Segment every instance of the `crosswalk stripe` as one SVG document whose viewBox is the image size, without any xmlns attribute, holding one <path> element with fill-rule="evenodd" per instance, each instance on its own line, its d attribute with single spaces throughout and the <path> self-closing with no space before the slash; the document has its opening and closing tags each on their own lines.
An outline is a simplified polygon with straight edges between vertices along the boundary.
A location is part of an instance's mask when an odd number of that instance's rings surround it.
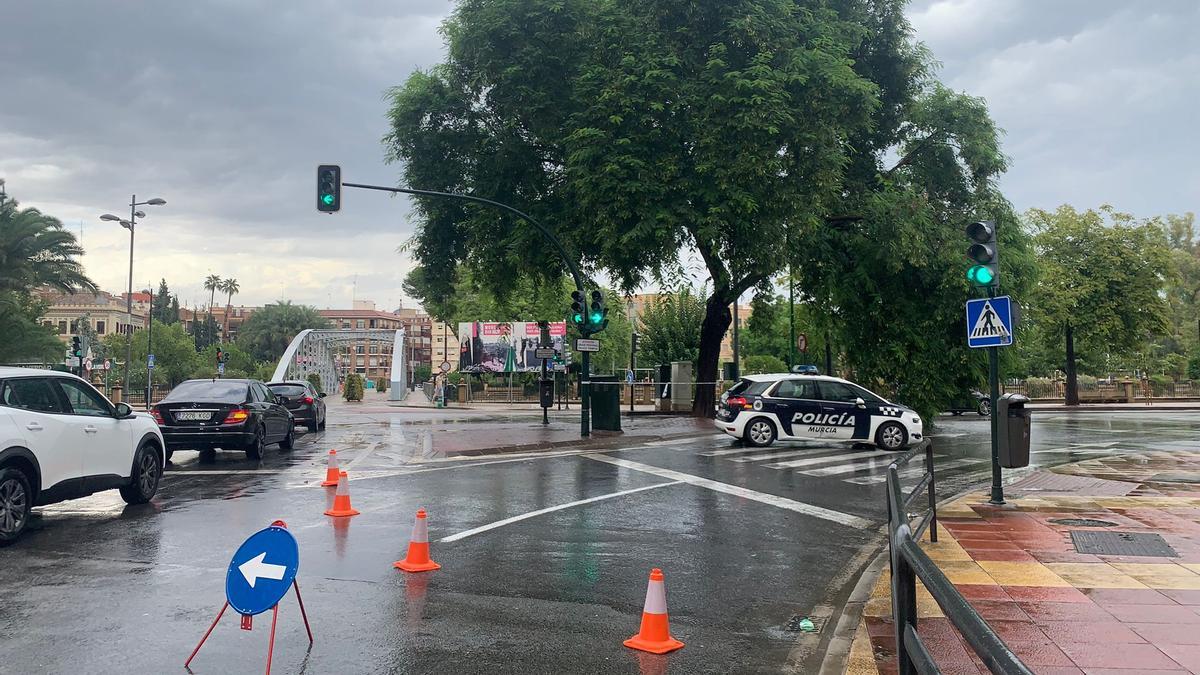
<svg viewBox="0 0 1200 675">
<path fill-rule="evenodd" d="M 873 457 L 878 456 L 874 451 L 863 450 L 858 451 L 820 457 L 769 464 L 764 465 L 770 468 L 794 468 L 806 466 L 811 466 L 858 457 Z"/>
<path fill-rule="evenodd" d="M 808 470 L 799 471 L 799 473 L 811 476 L 829 476 L 852 473 L 863 470 L 879 468 L 881 464 L 886 467 L 894 458 L 887 456 L 875 456 L 864 458 L 866 461 L 860 460 L 844 464 Z M 933 455 L 936 457 L 940 457 L 944 455 Z"/>
<path fill-rule="evenodd" d="M 730 461 L 740 462 L 744 463 L 749 462 L 779 459 L 804 455 L 810 457 L 817 452 L 828 451 L 826 450 L 800 449 L 802 450 L 780 451 L 763 454 L 750 457 L 745 457 L 733 459 Z"/>
<path fill-rule="evenodd" d="M 942 463 L 935 463 L 935 471 L 940 472 L 946 469 L 982 463 L 990 460 L 975 458 L 966 458 Z M 843 479 L 844 482 L 863 485 L 881 483 L 887 480 L 886 470 L 883 474 L 855 478 Z M 900 477 L 907 477 L 924 473 L 925 468 L 923 464 L 909 467 L 899 472 Z"/>
<path fill-rule="evenodd" d="M 763 448 L 735 448 L 733 449 L 716 450 L 707 452 L 696 453 L 700 456 L 711 457 L 729 456 L 730 455 L 762 452 Z"/>
</svg>

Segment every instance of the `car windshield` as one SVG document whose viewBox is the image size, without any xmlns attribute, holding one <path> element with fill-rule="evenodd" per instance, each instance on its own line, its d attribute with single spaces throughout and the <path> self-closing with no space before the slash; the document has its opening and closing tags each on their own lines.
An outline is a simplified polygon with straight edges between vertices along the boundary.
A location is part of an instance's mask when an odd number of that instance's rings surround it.
<svg viewBox="0 0 1200 675">
<path fill-rule="evenodd" d="M 274 384 L 268 386 L 276 395 L 293 397 L 305 395 L 306 389 L 303 385 L 287 384 Z"/>
<path fill-rule="evenodd" d="M 247 386 L 245 382 L 214 380 L 194 380 L 184 382 L 174 388 L 168 396 L 163 399 L 164 403 L 187 401 L 217 402 L 224 403 L 239 403 L 247 401 Z"/>
</svg>

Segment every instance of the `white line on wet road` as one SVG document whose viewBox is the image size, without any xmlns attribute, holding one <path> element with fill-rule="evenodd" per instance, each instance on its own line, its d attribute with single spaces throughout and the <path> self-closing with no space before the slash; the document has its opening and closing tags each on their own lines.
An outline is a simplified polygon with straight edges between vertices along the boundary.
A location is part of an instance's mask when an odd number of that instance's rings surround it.
<svg viewBox="0 0 1200 675">
<path fill-rule="evenodd" d="M 766 465 L 770 468 L 796 468 L 806 466 L 811 466 L 848 459 L 857 458 L 872 458 L 882 456 L 873 451 L 864 450 L 845 453 L 785 462 Z M 889 455 L 882 455 L 886 457 Z"/>
<path fill-rule="evenodd" d="M 522 514 L 491 523 L 442 538 L 438 542 L 445 543 L 456 541 L 497 528 L 534 517 L 561 510 L 653 489 L 677 485 L 684 481 L 671 481 L 597 496 L 590 498 L 562 504 Z"/>
<path fill-rule="evenodd" d="M 585 458 L 655 475 L 665 478 L 687 483 L 699 487 L 736 496 L 860 529 L 866 529 L 872 526 L 871 521 L 863 518 L 802 502 L 692 475 L 628 460 L 616 458 L 601 454 L 584 454 Z"/>
</svg>

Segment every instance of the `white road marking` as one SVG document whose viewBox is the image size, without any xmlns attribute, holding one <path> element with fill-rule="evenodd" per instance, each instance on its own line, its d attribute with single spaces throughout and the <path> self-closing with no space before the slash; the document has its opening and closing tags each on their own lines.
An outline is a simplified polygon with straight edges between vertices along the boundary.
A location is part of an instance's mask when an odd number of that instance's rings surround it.
<svg viewBox="0 0 1200 675">
<path fill-rule="evenodd" d="M 522 514 L 451 535 L 440 539 L 439 542 L 446 543 L 455 541 L 484 532 L 527 519 L 553 512 L 569 508 L 653 489 L 671 486 L 679 484 L 683 481 L 671 481 L 602 495 L 590 498 L 562 504 Z"/>
<path fill-rule="evenodd" d="M 691 437 L 649 442 L 641 444 L 644 447 L 655 447 L 670 446 L 691 443 L 696 443 L 710 441 L 719 437 L 719 434 L 704 435 Z"/>
<path fill-rule="evenodd" d="M 774 452 L 764 454 L 751 457 L 737 458 L 730 461 L 743 462 L 762 461 L 780 459 L 791 457 L 806 455 L 810 456 L 815 452 L 820 452 L 820 450 L 806 449 L 798 450 Z"/>
<path fill-rule="evenodd" d="M 732 449 L 717 450 L 713 451 L 697 453 L 698 456 L 713 457 L 725 456 L 739 454 L 743 454 L 757 452 L 761 452 L 763 448 L 736 448 Z"/>
<path fill-rule="evenodd" d="M 285 473 L 285 470 L 255 469 L 227 470 L 197 470 L 178 469 L 163 472 L 163 477 L 178 477 L 196 475 L 272 475 Z"/>
<path fill-rule="evenodd" d="M 827 520 L 858 529 L 866 529 L 872 527 L 872 523 L 867 519 L 798 501 L 692 475 L 628 460 L 616 458 L 601 454 L 584 454 L 585 458 L 651 474 L 719 492 L 725 493 L 803 514 Z"/>
<path fill-rule="evenodd" d="M 815 469 L 799 471 L 798 473 L 811 476 L 829 476 L 856 472 L 857 471 L 869 469 L 873 470 L 881 467 L 881 462 L 884 469 L 894 458 L 885 456 L 875 456 L 861 459 L 853 462 L 827 467 L 823 467 Z M 933 455 L 936 457 L 941 457 L 944 455 Z"/>
<path fill-rule="evenodd" d="M 853 458 L 873 458 L 879 456 L 877 452 L 866 450 L 860 450 L 858 451 L 812 458 L 765 465 L 770 468 L 795 468 L 807 466 L 811 466 Z"/>
<path fill-rule="evenodd" d="M 961 466 L 972 465 L 991 461 L 988 459 L 966 458 L 939 464 L 935 463 L 935 473 L 939 473 L 944 470 Z M 887 475 L 886 470 L 883 474 L 856 478 L 844 479 L 843 482 L 863 485 L 887 482 Z M 900 477 L 907 477 L 924 473 L 925 468 L 923 464 L 911 466 L 899 472 Z"/>
</svg>

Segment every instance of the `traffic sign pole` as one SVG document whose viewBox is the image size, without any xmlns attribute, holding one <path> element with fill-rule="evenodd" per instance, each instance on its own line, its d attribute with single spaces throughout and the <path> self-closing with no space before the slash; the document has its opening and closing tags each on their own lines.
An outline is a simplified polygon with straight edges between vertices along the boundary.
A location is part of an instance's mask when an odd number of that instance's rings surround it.
<svg viewBox="0 0 1200 675">
<path fill-rule="evenodd" d="M 999 421 L 997 416 L 999 392 L 999 384 L 998 347 L 988 347 L 989 368 L 991 443 L 992 480 L 990 504 L 1001 505 L 1005 504 L 1001 475 L 1001 469 L 999 459 Z"/>
</svg>

